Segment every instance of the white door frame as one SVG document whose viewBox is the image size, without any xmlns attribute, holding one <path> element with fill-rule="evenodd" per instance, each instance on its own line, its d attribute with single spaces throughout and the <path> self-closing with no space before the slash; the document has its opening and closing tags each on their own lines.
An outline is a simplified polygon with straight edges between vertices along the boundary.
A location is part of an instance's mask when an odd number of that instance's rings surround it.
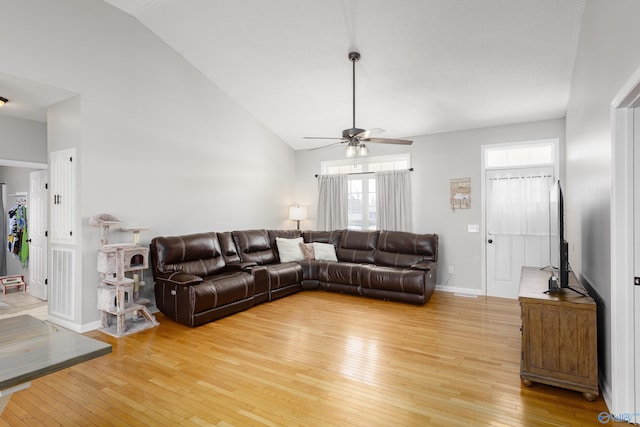
<svg viewBox="0 0 640 427">
<path fill-rule="evenodd" d="M 612 161 L 611 218 L 611 306 L 609 310 L 611 314 L 610 334 L 611 338 L 610 351 L 611 381 L 603 384 L 603 395 L 612 414 L 634 414 L 636 399 L 635 381 L 636 371 L 640 366 L 636 366 L 634 359 L 635 338 L 634 327 L 634 289 L 633 285 L 634 269 L 634 208 L 634 160 L 633 109 L 640 101 L 640 68 L 638 68 L 621 89 L 611 103 Z M 636 423 L 640 417 L 636 414 Z"/>
<path fill-rule="evenodd" d="M 558 180 L 561 176 L 560 163 L 560 138 L 545 138 L 547 139 L 517 141 L 506 143 L 486 144 L 481 146 L 481 178 L 480 182 L 481 186 L 481 222 L 480 233 L 482 237 L 481 252 L 481 288 L 480 295 L 487 295 L 487 269 L 486 238 L 487 234 L 486 225 L 486 164 L 486 153 L 487 149 L 502 147 L 515 146 L 545 142 L 543 143 L 553 142 L 555 151 L 554 171 L 554 175 Z M 550 166 L 548 165 L 530 165 L 533 166 Z"/>
</svg>

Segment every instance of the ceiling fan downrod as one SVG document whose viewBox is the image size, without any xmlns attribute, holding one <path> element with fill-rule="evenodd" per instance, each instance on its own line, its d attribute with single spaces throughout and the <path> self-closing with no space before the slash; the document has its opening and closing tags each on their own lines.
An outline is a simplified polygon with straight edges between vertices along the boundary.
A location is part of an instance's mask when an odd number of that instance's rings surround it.
<svg viewBox="0 0 640 427">
<path fill-rule="evenodd" d="M 364 131 L 364 130 L 356 128 L 356 110 L 355 87 L 355 66 L 356 62 L 360 60 L 361 56 L 359 52 L 349 52 L 348 57 L 352 64 L 352 114 L 353 112 L 352 121 L 352 129 L 348 130 L 348 135 L 345 135 L 345 132 L 343 132 L 343 137 L 348 136 L 349 140 L 350 139 L 357 134 Z"/>
</svg>

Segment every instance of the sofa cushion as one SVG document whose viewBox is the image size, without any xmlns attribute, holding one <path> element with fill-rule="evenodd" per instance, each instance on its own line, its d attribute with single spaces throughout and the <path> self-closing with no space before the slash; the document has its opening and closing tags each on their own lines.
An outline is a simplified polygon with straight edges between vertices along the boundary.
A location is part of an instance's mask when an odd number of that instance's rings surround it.
<svg viewBox="0 0 640 427">
<path fill-rule="evenodd" d="M 381 231 L 377 243 L 377 250 L 374 256 L 374 264 L 379 265 L 407 268 L 422 261 L 437 261 L 438 236 L 435 234 L 418 234 L 406 232 L 390 231 Z"/>
<path fill-rule="evenodd" d="M 315 259 L 315 254 L 314 250 L 313 243 L 300 243 L 299 245 L 302 251 L 304 258 L 304 260 L 310 261 Z"/>
<path fill-rule="evenodd" d="M 335 248 L 332 244 L 328 243 L 312 242 L 313 247 L 314 259 L 318 260 L 331 261 L 337 261 L 337 257 Z"/>
<path fill-rule="evenodd" d="M 269 290 L 271 291 L 299 283 L 303 280 L 303 268 L 299 263 L 293 262 L 288 263 L 283 263 L 266 266 L 266 270 L 268 278 Z"/>
<path fill-rule="evenodd" d="M 239 301 L 253 296 L 254 292 L 254 283 L 251 274 L 242 272 L 228 272 L 205 278 L 203 282 L 191 286 L 193 294 L 194 313 L 205 311 Z"/>
<path fill-rule="evenodd" d="M 180 271 L 200 277 L 209 276 L 221 271 L 225 268 L 225 263 L 216 233 L 211 232 L 179 236 L 157 237 L 152 240 L 151 245 L 154 272 L 163 273 Z"/>
<path fill-rule="evenodd" d="M 231 232 L 222 232 L 217 234 L 223 256 L 227 264 L 228 263 L 237 263 L 241 261 L 241 258 L 238 252 Z"/>
<path fill-rule="evenodd" d="M 319 278 L 320 282 L 332 283 L 337 284 L 353 286 L 359 286 L 361 278 L 360 273 L 361 265 L 356 263 L 340 262 L 328 262 L 322 266 L 325 268 L 318 268 Z"/>
<path fill-rule="evenodd" d="M 337 248 L 341 238 L 342 232 L 341 230 L 335 230 L 331 231 L 303 231 L 302 234 L 305 242 L 310 243 L 316 242 L 325 243 L 331 243 Z"/>
<path fill-rule="evenodd" d="M 278 260 L 266 230 L 248 230 L 244 231 L 234 231 L 232 234 L 238 251 L 243 262 L 254 262 L 259 265 L 276 263 Z"/>
<path fill-rule="evenodd" d="M 376 249 L 377 242 L 380 231 L 364 231 L 344 230 L 341 234 L 341 239 L 337 249 L 337 257 L 339 261 L 344 261 L 358 263 L 374 263 L 374 256 Z"/>
<path fill-rule="evenodd" d="M 302 237 L 301 230 L 295 229 L 290 230 L 269 230 L 267 231 L 270 241 L 270 245 L 276 255 L 279 259 L 279 253 L 276 240 L 278 238 L 289 239 L 293 239 L 297 238 Z"/>
<path fill-rule="evenodd" d="M 366 288 L 384 290 L 405 293 L 420 294 L 424 294 L 425 284 L 425 271 L 406 268 L 385 267 L 381 266 L 368 265 L 361 268 L 361 287 Z"/>
<path fill-rule="evenodd" d="M 303 242 L 302 237 L 291 239 L 286 238 L 276 237 L 276 245 L 278 252 L 279 258 L 281 263 L 287 263 L 297 261 L 301 261 L 305 259 L 303 252 L 300 246 Z"/>
</svg>

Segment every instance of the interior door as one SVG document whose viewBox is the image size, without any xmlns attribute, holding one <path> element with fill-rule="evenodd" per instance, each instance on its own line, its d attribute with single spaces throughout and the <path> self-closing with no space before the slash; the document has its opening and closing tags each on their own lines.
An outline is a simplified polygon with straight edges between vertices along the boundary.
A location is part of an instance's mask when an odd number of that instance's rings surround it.
<svg viewBox="0 0 640 427">
<path fill-rule="evenodd" d="M 48 170 L 38 170 L 30 173 L 30 186 L 28 206 L 28 218 L 30 243 L 29 250 L 29 280 L 27 289 L 30 294 L 42 300 L 47 300 L 48 296 L 47 287 L 47 223 L 48 201 L 47 192 Z"/>
<path fill-rule="evenodd" d="M 630 422 L 636 423 L 640 422 L 640 317 L 640 283 L 638 283 L 640 276 L 640 107 L 633 108 L 634 122 L 634 182 L 634 222 L 633 226 L 634 230 L 634 254 L 633 252 L 635 284 L 633 293 L 634 297 L 634 345 L 635 353 L 633 359 L 635 362 L 635 409 L 634 414 Z"/>
<path fill-rule="evenodd" d="M 522 266 L 545 267 L 549 265 L 548 204 L 549 189 L 553 181 L 553 166 L 489 170 L 485 173 L 486 220 L 486 273 L 487 295 L 514 299 L 518 297 L 519 281 Z"/>
</svg>

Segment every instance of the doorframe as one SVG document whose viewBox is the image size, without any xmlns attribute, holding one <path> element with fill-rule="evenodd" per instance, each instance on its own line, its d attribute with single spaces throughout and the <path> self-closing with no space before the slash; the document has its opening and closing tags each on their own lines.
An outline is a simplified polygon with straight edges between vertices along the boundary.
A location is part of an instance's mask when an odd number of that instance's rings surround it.
<svg viewBox="0 0 640 427">
<path fill-rule="evenodd" d="M 48 163 L 43 163 L 17 160 L 5 159 L 0 158 L 0 167 L 15 167 L 31 169 L 39 169 L 43 170 L 48 169 L 49 166 Z M 48 241 L 47 243 L 47 254 L 48 252 Z M 48 216 L 48 209 L 47 214 Z"/>
<path fill-rule="evenodd" d="M 636 368 L 634 360 L 635 346 L 634 319 L 634 288 L 632 284 L 634 275 L 634 235 L 633 231 L 634 219 L 634 159 L 633 110 L 640 101 L 640 66 L 630 77 L 611 102 L 611 165 L 612 169 L 610 214 L 611 218 L 611 298 L 610 349 L 611 378 L 609 382 L 603 381 L 603 395 L 608 406 L 613 414 L 631 414 L 635 413 L 636 392 L 635 387 Z M 640 418 L 636 413 L 636 422 Z"/>
<path fill-rule="evenodd" d="M 486 238 L 487 234 L 486 225 L 486 172 L 487 170 L 485 162 L 486 156 L 486 151 L 491 148 L 507 147 L 512 146 L 519 146 L 538 143 L 546 143 L 553 142 L 555 151 L 554 168 L 554 175 L 558 180 L 561 175 L 560 166 L 561 153 L 560 152 L 560 137 L 554 137 L 548 138 L 532 140 L 527 140 L 504 143 L 487 144 L 481 145 L 481 183 L 481 218 L 480 233 L 482 237 L 481 244 L 481 286 L 480 295 L 487 295 L 487 269 Z M 550 166 L 548 165 L 529 165 L 526 167 L 543 166 Z M 515 169 L 515 167 L 509 167 L 509 169 Z"/>
</svg>

